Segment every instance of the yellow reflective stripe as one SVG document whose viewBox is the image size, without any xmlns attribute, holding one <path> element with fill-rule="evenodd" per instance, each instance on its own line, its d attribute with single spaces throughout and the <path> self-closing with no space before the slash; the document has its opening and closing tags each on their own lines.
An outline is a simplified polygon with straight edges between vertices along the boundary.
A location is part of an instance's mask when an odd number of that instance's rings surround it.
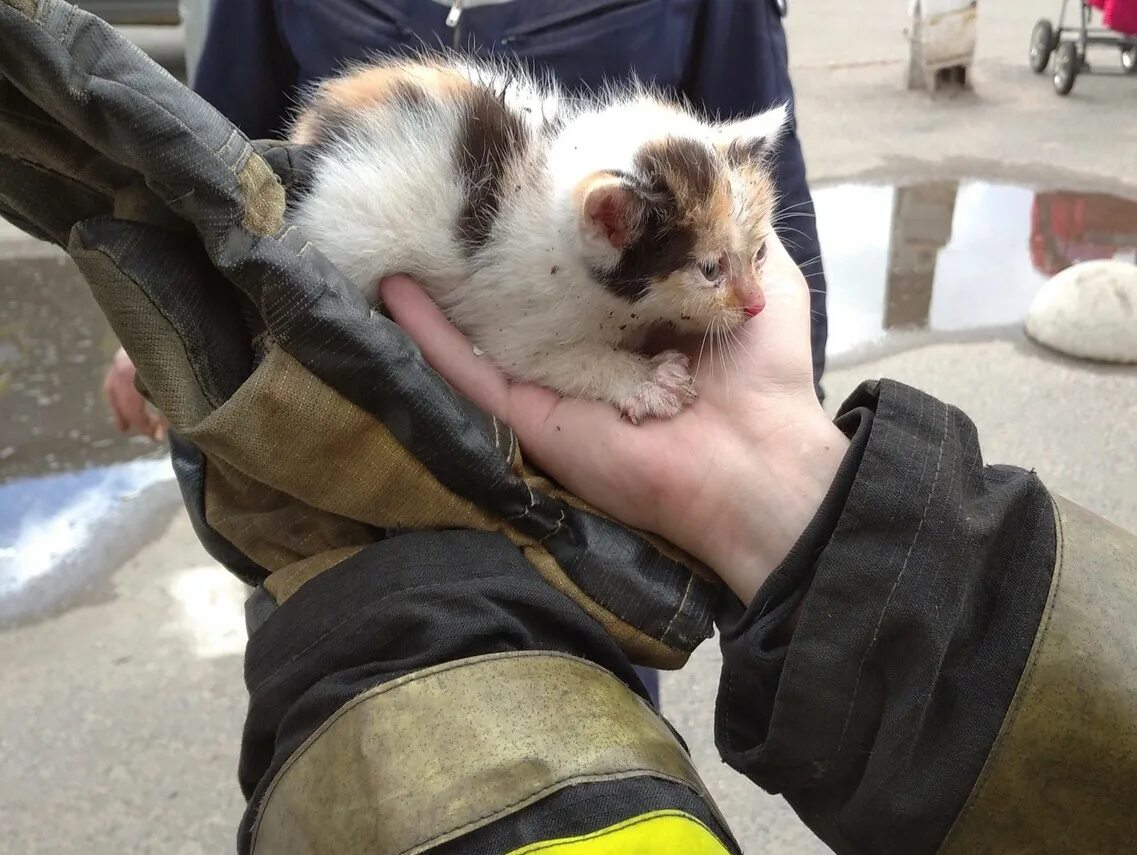
<svg viewBox="0 0 1137 855">
<path fill-rule="evenodd" d="M 535 852 L 544 855 L 729 855 L 729 851 L 721 841 L 698 820 L 680 811 L 662 810 L 643 814 L 583 836 L 533 843 L 512 851 L 509 855 L 530 855 Z"/>
</svg>

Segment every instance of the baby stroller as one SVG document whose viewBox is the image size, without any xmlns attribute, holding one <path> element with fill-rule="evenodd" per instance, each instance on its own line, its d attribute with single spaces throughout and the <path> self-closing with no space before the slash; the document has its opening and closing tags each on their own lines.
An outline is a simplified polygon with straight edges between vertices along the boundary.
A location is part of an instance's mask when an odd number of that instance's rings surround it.
<svg viewBox="0 0 1137 855">
<path fill-rule="evenodd" d="M 1137 0 L 1079 0 L 1079 24 L 1065 27 L 1068 0 L 1063 0 L 1056 29 L 1048 19 L 1040 19 L 1034 27 L 1031 38 L 1029 58 L 1031 69 L 1040 74 L 1047 70 L 1052 52 L 1057 54 L 1053 80 L 1056 92 L 1063 97 L 1070 92 L 1078 74 L 1091 71 L 1086 58 L 1089 45 L 1113 47 L 1119 49 L 1122 71 L 1127 74 L 1137 73 Z M 1094 8 L 1101 12 L 1103 27 L 1089 26 Z"/>
</svg>

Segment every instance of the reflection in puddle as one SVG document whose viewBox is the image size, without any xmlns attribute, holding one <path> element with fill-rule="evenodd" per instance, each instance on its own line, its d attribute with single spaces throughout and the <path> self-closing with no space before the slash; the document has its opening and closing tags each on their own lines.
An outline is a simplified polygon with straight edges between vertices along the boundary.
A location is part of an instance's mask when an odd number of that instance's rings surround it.
<svg viewBox="0 0 1137 855">
<path fill-rule="evenodd" d="M 1137 259 L 1137 202 L 1100 194 L 1069 192 L 1038 192 L 1017 186 L 982 182 L 934 182 L 902 186 L 844 185 L 815 191 L 819 233 L 829 290 L 829 355 L 837 365 L 843 356 L 851 358 L 897 331 L 924 330 L 947 333 L 1019 326 L 1037 292 L 1050 276 L 1074 263 L 1101 258 Z"/>
<path fill-rule="evenodd" d="M 98 556 L 91 554 L 107 547 L 99 543 L 114 517 L 130 510 L 131 501 L 155 484 L 173 480 L 174 474 L 167 458 L 134 460 L 128 463 L 30 479 L 21 479 L 0 485 L 0 599 L 13 597 L 34 583 L 71 562 L 93 563 Z"/>
</svg>

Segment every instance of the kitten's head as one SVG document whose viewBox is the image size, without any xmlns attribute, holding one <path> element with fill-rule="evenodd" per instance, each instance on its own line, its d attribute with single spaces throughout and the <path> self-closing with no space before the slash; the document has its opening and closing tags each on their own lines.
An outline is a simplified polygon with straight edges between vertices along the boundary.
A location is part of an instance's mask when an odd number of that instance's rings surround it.
<svg viewBox="0 0 1137 855">
<path fill-rule="evenodd" d="M 775 191 L 768 163 L 787 117 L 784 106 L 742 121 L 703 127 L 701 135 L 673 134 L 650 140 L 638 147 L 631 170 L 604 170 L 593 173 L 577 187 L 581 242 L 586 261 L 598 282 L 615 294 L 640 306 L 645 316 L 668 320 L 688 329 L 734 328 L 760 312 L 765 304 L 761 273 L 766 255 L 765 241 L 772 235 Z"/>
</svg>

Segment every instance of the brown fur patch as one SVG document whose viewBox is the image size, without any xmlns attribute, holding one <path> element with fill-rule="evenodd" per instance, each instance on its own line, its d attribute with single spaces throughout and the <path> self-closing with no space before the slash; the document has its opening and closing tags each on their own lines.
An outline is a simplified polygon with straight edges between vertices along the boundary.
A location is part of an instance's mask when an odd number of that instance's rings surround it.
<svg viewBox="0 0 1137 855">
<path fill-rule="evenodd" d="M 465 96 L 466 114 L 456 153 L 459 170 L 466 184 L 467 201 L 456 223 L 457 237 L 472 255 L 485 245 L 500 208 L 508 174 L 521 168 L 520 162 L 529 141 L 528 129 L 523 119 L 505 106 L 502 96 L 486 87 L 474 86 Z"/>
<path fill-rule="evenodd" d="M 647 212 L 638 238 L 624 253 L 615 269 L 598 273 L 596 278 L 614 293 L 627 299 L 636 299 L 650 287 L 670 281 L 675 273 L 695 262 L 697 254 L 710 250 L 717 252 L 725 246 L 733 207 L 727 163 L 716 150 L 694 139 L 668 138 L 647 144 L 637 153 L 634 163 L 637 174 L 627 178 L 641 187 L 647 204 Z"/>
<path fill-rule="evenodd" d="M 645 145 L 636 156 L 635 165 L 653 190 L 670 194 L 674 201 L 680 222 L 699 233 L 716 230 L 731 217 L 732 201 L 726 164 L 714 149 L 693 139 L 668 138 Z"/>
</svg>

